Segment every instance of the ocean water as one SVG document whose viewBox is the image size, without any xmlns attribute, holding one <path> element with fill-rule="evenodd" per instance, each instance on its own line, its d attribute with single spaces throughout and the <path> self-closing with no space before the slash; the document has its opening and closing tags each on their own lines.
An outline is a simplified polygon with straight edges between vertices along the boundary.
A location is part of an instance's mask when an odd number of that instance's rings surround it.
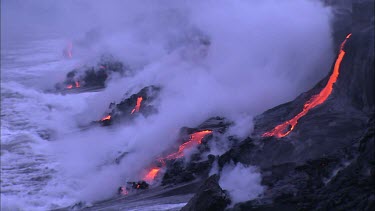
<svg viewBox="0 0 375 211">
<path fill-rule="evenodd" d="M 90 99 L 99 92 L 72 94 L 65 95 L 49 91 L 55 83 L 64 80 L 66 73 L 78 65 L 81 61 L 63 58 L 62 51 L 67 43 L 65 39 L 50 37 L 24 39 L 20 42 L 9 42 L 2 44 L 1 53 L 1 169 L 1 210 L 7 211 L 20 210 L 48 210 L 71 206 L 83 200 L 82 193 L 89 195 L 96 199 L 104 199 L 110 197 L 116 197 L 116 189 L 111 187 L 108 195 L 103 196 L 98 192 L 89 193 L 82 191 L 82 186 L 87 185 L 84 181 L 96 170 L 86 171 L 85 165 L 91 162 L 86 157 L 72 158 L 72 163 L 86 163 L 82 166 L 75 167 L 81 174 L 73 175 L 71 170 L 66 171 L 67 165 L 66 157 L 56 153 L 59 146 L 69 146 L 65 149 L 72 149 L 79 148 L 78 153 L 89 151 L 90 143 L 80 145 L 82 138 L 88 134 L 79 129 L 81 125 L 78 121 L 82 114 L 90 105 Z M 150 204 L 129 205 L 129 209 L 141 210 L 178 210 L 187 202 L 174 204 L 170 202 L 166 204 L 153 200 Z M 91 154 L 97 158 L 92 165 L 97 166 L 107 162 L 97 151 Z M 110 147 L 102 150 L 103 154 L 114 151 L 119 147 L 104 143 Z M 116 175 L 111 174 L 104 177 L 110 179 Z M 125 205 L 121 205 L 121 209 L 128 209 Z M 97 185 L 101 189 L 104 185 Z M 99 115 L 104 111 L 98 111 Z M 113 186 L 119 185 L 114 182 Z M 107 101 L 102 102 L 106 105 Z"/>
<path fill-rule="evenodd" d="M 66 23 L 59 33 L 38 35 L 55 27 L 34 28 L 29 13 L 38 16 L 38 23 L 55 12 L 52 7 L 45 16 L 38 10 L 25 14 L 25 20 L 20 25 L 10 20 L 17 20 L 22 13 L 14 9 L 14 19 L 1 19 L 18 35 L 1 41 L 1 210 L 49 210 L 69 206 L 81 201 L 96 207 L 95 201 L 113 199 L 119 186 L 129 181 L 140 181 L 156 158 L 176 145 L 181 127 L 196 127 L 212 116 L 223 116 L 236 123 L 225 136 L 237 135 L 243 138 L 252 133 L 252 118 L 268 109 L 291 100 L 321 79 L 330 69 L 333 56 L 331 47 L 330 10 L 311 1 L 281 2 L 275 6 L 275 1 L 266 1 L 262 4 L 240 1 L 206 2 L 183 5 L 153 3 L 145 7 L 144 1 L 135 1 L 130 4 L 103 4 L 91 1 L 93 7 L 85 7 L 79 4 L 64 1 L 60 4 L 67 12 L 53 14 L 59 17 L 59 22 Z M 134 75 L 109 81 L 107 88 L 98 92 L 79 93 L 66 95 L 50 92 L 55 83 L 63 81 L 67 72 L 78 66 L 96 61 L 85 56 L 100 57 L 104 52 L 111 53 L 134 70 Z M 130 124 L 119 124 L 112 127 L 86 127 L 91 121 L 101 119 L 110 103 L 119 101 L 150 85 L 161 86 L 162 90 L 157 99 L 151 103 L 157 110 L 156 114 L 145 117 L 140 115 Z M 188 201 L 188 197 L 173 201 L 153 199 L 146 204 L 142 198 L 130 206 L 116 206 L 122 209 L 163 210 L 176 210 Z M 65 34 L 78 43 L 87 43 L 81 57 L 76 55 L 73 46 L 73 59 L 64 59 L 62 52 L 67 43 Z M 98 25 L 103 35 L 96 41 L 84 37 Z M 113 164 L 113 160 L 124 152 L 129 152 L 119 165 Z M 87 14 L 94 14 L 95 18 L 81 18 Z M 77 10 L 71 11 L 69 6 L 78 6 Z M 38 4 L 31 0 L 29 5 Z M 46 26 L 52 24 L 47 20 Z"/>
<path fill-rule="evenodd" d="M 74 65 L 76 61 L 67 61 L 62 55 L 62 49 L 66 43 L 63 39 L 37 38 L 33 39 L 25 39 L 21 42 L 12 42 L 2 43 L 1 54 L 1 184 L 1 210 L 46 210 L 69 205 L 74 202 L 74 187 L 67 184 L 56 169 L 57 164 L 55 155 L 49 150 L 49 146 L 54 140 L 54 134 L 60 134 L 75 131 L 75 124 L 60 124 L 64 122 L 74 122 L 74 115 L 81 110 L 80 105 L 84 105 L 84 97 L 91 94 L 71 95 L 64 95 L 46 92 L 59 78 L 63 79 L 67 71 Z"/>
</svg>

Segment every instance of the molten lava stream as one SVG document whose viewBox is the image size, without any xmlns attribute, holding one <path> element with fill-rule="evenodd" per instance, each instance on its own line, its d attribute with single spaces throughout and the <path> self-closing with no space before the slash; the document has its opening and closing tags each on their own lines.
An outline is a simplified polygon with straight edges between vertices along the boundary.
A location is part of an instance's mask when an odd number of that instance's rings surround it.
<svg viewBox="0 0 375 211">
<path fill-rule="evenodd" d="M 326 85 L 319 94 L 313 96 L 305 103 L 302 111 L 291 119 L 277 126 L 273 129 L 271 131 L 267 132 L 262 135 L 264 137 L 276 136 L 278 138 L 285 137 L 294 129 L 297 124 L 299 119 L 308 113 L 309 110 L 325 102 L 332 92 L 333 88 L 333 84 L 337 81 L 339 74 L 340 65 L 345 55 L 344 46 L 347 41 L 350 37 L 351 33 L 346 36 L 346 38 L 340 46 L 339 54 L 338 55 L 334 67 L 334 69 Z"/>
<path fill-rule="evenodd" d="M 156 167 L 154 168 L 153 168 L 147 173 L 143 179 L 145 181 L 149 183 L 151 183 L 157 175 L 160 170 L 161 169 Z"/>
<path fill-rule="evenodd" d="M 203 138 L 207 135 L 212 133 L 213 132 L 209 130 L 205 130 L 203 131 L 197 132 L 192 134 L 189 139 L 190 140 L 186 142 L 179 146 L 179 147 L 178 151 L 167 156 L 166 159 L 174 159 L 179 158 L 184 156 L 184 150 L 189 149 L 196 145 L 201 144 Z"/>
<path fill-rule="evenodd" d="M 80 84 L 77 80 L 75 83 L 75 87 L 78 88 L 80 87 Z"/>
<path fill-rule="evenodd" d="M 66 88 L 68 89 L 72 89 L 73 87 L 73 85 L 69 84 L 71 85 L 67 85 Z"/>
<path fill-rule="evenodd" d="M 139 111 L 141 104 L 141 103 L 143 99 L 142 97 L 138 97 L 137 100 L 135 108 L 131 111 L 131 115 L 132 114 L 135 112 L 139 112 Z"/>
<path fill-rule="evenodd" d="M 108 116 L 103 117 L 100 121 L 110 120 L 111 119 L 111 115 L 106 115 Z"/>
<path fill-rule="evenodd" d="M 179 158 L 184 156 L 183 152 L 185 149 L 189 149 L 196 145 L 201 144 L 203 139 L 206 135 L 210 134 L 213 132 L 210 130 L 203 130 L 205 131 L 200 131 L 192 134 L 187 142 L 183 143 L 179 148 L 178 151 L 167 156 L 168 157 L 158 159 L 158 160 L 164 167 L 165 163 L 165 160 L 167 160 Z M 152 182 L 159 172 L 161 168 L 157 167 L 155 167 L 150 170 L 143 179 L 145 181 L 149 183 Z"/>
</svg>

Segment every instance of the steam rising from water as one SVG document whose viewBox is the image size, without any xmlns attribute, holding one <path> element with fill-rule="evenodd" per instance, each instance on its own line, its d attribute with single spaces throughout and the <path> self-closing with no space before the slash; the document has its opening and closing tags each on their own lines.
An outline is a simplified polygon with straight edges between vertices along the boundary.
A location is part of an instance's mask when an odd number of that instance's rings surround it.
<svg viewBox="0 0 375 211">
<path fill-rule="evenodd" d="M 75 197 L 79 200 L 97 200 L 112 196 L 119 185 L 124 184 L 128 180 L 140 179 L 144 169 L 162 152 L 173 144 L 181 127 L 186 126 L 194 127 L 211 116 L 224 116 L 236 122 L 236 127 L 230 131 L 241 136 L 247 136 L 251 131 L 250 117 L 279 104 L 293 99 L 298 94 L 309 88 L 328 73 L 333 58 L 329 25 L 330 11 L 317 2 L 292 0 L 288 1 L 246 1 L 242 0 L 226 1 L 192 1 L 188 2 L 166 1 L 94 1 L 63 1 L 52 7 L 50 2 L 42 1 L 30 4 L 27 14 L 40 14 L 35 18 L 30 20 L 38 23 L 37 28 L 26 28 L 33 32 L 55 32 L 67 39 L 74 39 L 75 60 L 86 61 L 108 51 L 136 70 L 135 77 L 111 80 L 104 92 L 88 94 L 79 99 L 79 112 L 73 108 L 78 96 L 56 97 L 56 107 L 69 103 L 70 109 L 58 111 L 73 118 L 50 117 L 54 123 L 49 126 L 57 132 L 56 141 L 48 143 L 46 147 L 47 154 L 54 155 L 58 162 L 57 175 L 52 181 L 61 180 L 67 186 L 57 191 Z M 95 128 L 76 132 L 63 125 L 82 125 L 101 118 L 110 102 L 117 101 L 138 91 L 146 85 L 157 85 L 163 88 L 158 100 L 154 103 L 158 110 L 158 114 L 146 118 L 140 117 L 131 125 L 119 125 L 112 128 Z M 21 16 L 16 16 L 12 10 L 6 13 L 8 22 L 4 27 L 7 31 L 4 37 L 5 43 L 11 34 L 17 34 L 26 19 Z M 122 152 L 130 152 L 118 166 L 111 162 Z M 19 2 L 6 1 L 5 5 L 14 9 Z M 230 175 L 245 171 L 242 167 L 236 167 Z M 37 13 L 47 7 L 55 12 Z M 34 96 L 43 96 L 50 101 L 49 95 L 39 93 Z M 10 23 L 16 23 L 17 27 L 11 28 Z M 211 44 L 202 44 L 203 39 Z"/>
</svg>

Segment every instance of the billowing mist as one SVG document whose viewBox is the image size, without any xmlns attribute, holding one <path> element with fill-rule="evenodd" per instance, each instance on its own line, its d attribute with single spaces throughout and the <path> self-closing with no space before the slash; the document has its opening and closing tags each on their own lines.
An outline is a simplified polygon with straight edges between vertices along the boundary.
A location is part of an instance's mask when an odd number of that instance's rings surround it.
<svg viewBox="0 0 375 211">
<path fill-rule="evenodd" d="M 222 188 L 228 191 L 230 196 L 231 196 L 231 200 L 232 204 L 253 199 L 257 197 L 264 192 L 264 188 L 260 184 L 261 180 L 261 176 L 259 172 L 255 168 L 251 166 L 247 167 L 239 163 L 235 166 L 233 163 L 225 166 L 222 171 L 219 183 Z"/>
<path fill-rule="evenodd" d="M 59 175 L 50 184 L 55 184 L 56 192 L 69 193 L 79 200 L 99 200 L 113 195 L 119 186 L 130 180 L 140 179 L 155 158 L 174 144 L 182 126 L 195 127 L 211 116 L 223 116 L 236 123 L 226 135 L 245 137 L 252 132 L 252 117 L 276 105 L 289 101 L 312 86 L 329 72 L 333 55 L 330 26 L 330 10 L 316 0 L 295 0 L 281 1 L 275 0 L 253 1 L 238 0 L 226 1 L 165 1 L 138 0 L 130 1 L 69 1 L 6 1 L 3 11 L 18 24 L 2 26 L 7 30 L 2 39 L 22 39 L 21 31 L 26 30 L 29 35 L 57 34 L 64 39 L 73 41 L 73 60 L 78 63 L 90 63 L 104 53 L 109 53 L 131 67 L 135 73 L 130 77 L 120 78 L 113 77 L 104 91 L 76 96 L 56 96 L 49 99 L 51 105 L 59 108 L 50 111 L 48 125 L 55 133 L 55 139 L 44 150 L 55 157 L 58 164 L 55 168 Z M 158 110 L 157 114 L 136 119 L 134 123 L 104 128 L 97 127 L 84 130 L 76 129 L 102 118 L 110 102 L 117 102 L 149 85 L 161 86 L 161 92 L 154 105 Z M 238 165 L 225 168 L 221 183 L 225 189 L 231 177 L 243 178 L 247 185 L 252 185 L 259 191 L 259 175 L 254 176 L 253 169 Z M 121 152 L 130 152 L 118 166 L 112 162 Z M 231 193 L 235 202 L 251 197 L 241 198 L 242 189 Z M 53 74 L 63 75 L 69 70 L 65 70 Z"/>
</svg>

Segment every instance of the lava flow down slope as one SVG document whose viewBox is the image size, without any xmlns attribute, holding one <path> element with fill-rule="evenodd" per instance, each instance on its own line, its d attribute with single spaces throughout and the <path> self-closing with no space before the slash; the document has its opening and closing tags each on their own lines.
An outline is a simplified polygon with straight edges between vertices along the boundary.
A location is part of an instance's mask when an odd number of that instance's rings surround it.
<svg viewBox="0 0 375 211">
<path fill-rule="evenodd" d="M 5 58 L 8 82 L 2 84 L 2 97 L 5 101 L 4 123 L 1 157 L 4 162 L 1 197 L 7 200 L 0 210 L 106 210 L 257 211 L 346 210 L 375 211 L 375 63 L 375 35 L 374 0 L 356 0 L 250 1 L 242 0 L 220 1 L 167 1 L 131 0 L 100 3 L 64 1 L 61 13 L 47 13 L 66 18 L 72 31 L 59 35 L 69 40 L 61 58 L 61 47 L 58 47 L 59 57 L 44 56 L 44 50 L 54 49 L 63 41 L 52 39 L 26 45 L 25 58 L 21 48 Z M 27 85 L 38 78 L 49 78 L 32 89 Z M 25 28 L 12 22 L 10 28 Z M 25 72 L 21 67 L 26 60 Z M 22 14 L 13 9 L 14 15 Z"/>
<path fill-rule="evenodd" d="M 325 87 L 316 95 L 315 95 L 305 103 L 301 112 L 291 119 L 277 126 L 270 131 L 263 134 L 264 137 L 275 136 L 279 138 L 287 136 L 294 128 L 297 124 L 299 119 L 308 113 L 310 109 L 312 109 L 317 106 L 325 102 L 332 92 L 334 83 L 338 80 L 340 65 L 345 55 L 344 48 L 345 44 L 352 34 L 348 34 L 345 39 L 340 46 L 339 53 L 335 62 L 333 70 Z"/>
<path fill-rule="evenodd" d="M 224 135 L 231 123 L 221 117 L 211 118 L 195 128 L 184 128 L 179 136 L 189 135 L 172 149 L 149 165 L 139 177 L 140 181 L 130 183 L 132 188 L 120 187 L 119 192 L 123 198 L 118 201 L 116 207 L 124 207 L 140 194 L 150 194 L 159 190 L 166 191 L 154 197 L 178 195 L 189 195 L 189 202 L 181 209 L 185 211 L 206 210 L 228 210 L 233 211 L 256 210 L 373 210 L 375 206 L 373 199 L 375 195 L 373 188 L 375 175 L 374 140 L 374 54 L 374 21 L 369 19 L 373 2 L 366 1 L 358 3 L 345 2 L 344 7 L 354 8 L 351 15 L 346 14 L 333 24 L 333 31 L 336 55 L 332 62 L 331 71 L 311 89 L 301 94 L 294 100 L 268 110 L 254 118 L 254 131 L 249 137 L 239 140 Z M 240 202 L 233 201 L 233 189 L 241 189 L 241 177 L 230 178 L 238 186 L 224 187 L 222 181 L 228 166 L 237 166 L 240 172 L 247 172 L 240 166 L 257 166 L 254 172 L 260 174 L 263 193 L 248 201 L 244 200 Z M 228 149 L 220 155 L 210 154 L 212 145 L 219 134 L 228 144 Z M 139 104 L 141 113 L 145 98 L 140 99 L 138 95 L 134 95 L 125 112 L 129 116 L 136 111 Z M 89 209 L 107 208 L 108 204 L 99 203 Z M 185 149 L 191 147 L 197 149 L 191 154 L 185 153 Z M 239 195 L 250 194 L 251 186 Z M 118 163 L 128 154 L 124 153 L 117 159 Z M 133 188 L 140 193 L 128 194 Z M 152 186 L 156 179 L 161 186 Z M 108 116 L 104 116 L 104 121 L 109 121 Z"/>
<path fill-rule="evenodd" d="M 375 192 L 373 188 L 375 184 L 374 129 L 374 55 L 374 1 L 369 1 L 342 3 L 353 10 L 351 15 L 343 14 L 343 19 L 336 23 L 333 28 L 334 39 L 337 44 L 337 55 L 332 65 L 330 73 L 310 90 L 298 96 L 295 100 L 278 106 L 266 111 L 254 119 L 255 127 L 252 136 L 240 142 L 218 158 L 219 169 L 223 170 L 226 164 L 235 163 L 258 166 L 262 175 L 262 183 L 266 188 L 265 193 L 259 198 L 236 204 L 231 208 L 227 208 L 227 193 L 219 185 L 219 179 L 216 174 L 208 178 L 195 195 L 182 210 L 200 210 L 216 208 L 215 210 L 365 210 L 375 210 Z"/>
</svg>

